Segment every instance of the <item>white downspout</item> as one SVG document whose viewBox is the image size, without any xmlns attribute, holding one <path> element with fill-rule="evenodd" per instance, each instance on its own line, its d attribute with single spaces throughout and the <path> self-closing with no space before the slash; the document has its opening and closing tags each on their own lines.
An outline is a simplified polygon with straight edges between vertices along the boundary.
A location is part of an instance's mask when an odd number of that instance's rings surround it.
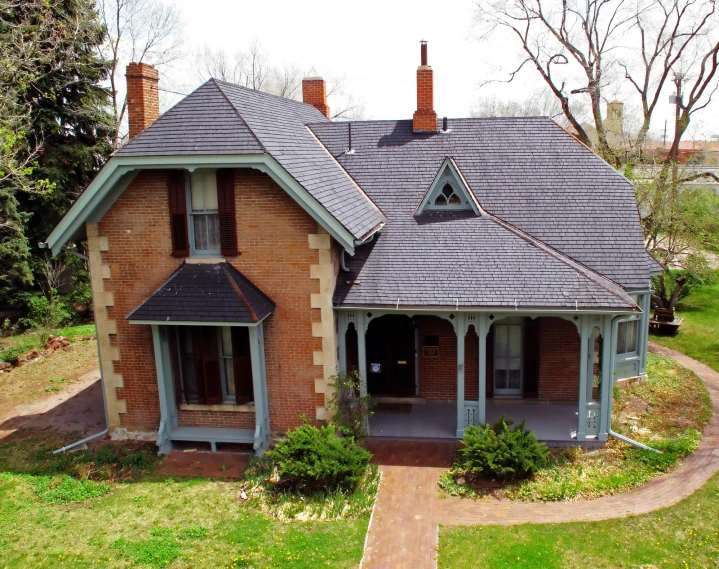
<svg viewBox="0 0 719 569">
<path fill-rule="evenodd" d="M 611 426 L 613 399 L 613 393 L 610 393 L 608 400 L 608 414 L 607 419 L 608 431 L 608 435 L 638 448 L 658 453 L 662 453 L 658 450 L 650 447 L 613 431 Z M 612 392 L 613 390 L 614 379 L 613 377 L 615 361 L 617 331 L 619 323 L 631 320 L 634 316 L 617 316 L 612 320 L 611 331 L 610 368 L 610 380 L 612 384 Z"/>
</svg>

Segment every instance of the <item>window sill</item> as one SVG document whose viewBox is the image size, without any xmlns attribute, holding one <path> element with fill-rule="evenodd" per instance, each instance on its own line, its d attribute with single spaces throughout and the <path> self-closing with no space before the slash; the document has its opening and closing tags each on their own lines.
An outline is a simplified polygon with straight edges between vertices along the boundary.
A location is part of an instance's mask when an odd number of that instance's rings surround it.
<svg viewBox="0 0 719 569">
<path fill-rule="evenodd" d="M 178 409 L 185 411 L 200 411 L 223 412 L 255 412 L 255 407 L 254 403 L 240 405 L 224 403 L 222 404 L 209 405 L 197 404 L 180 404 Z"/>
<path fill-rule="evenodd" d="M 222 263 L 226 260 L 224 257 L 217 255 L 209 255 L 205 256 L 199 255 L 193 255 L 184 259 L 189 264 L 204 264 L 202 263 L 213 264 Z"/>
</svg>

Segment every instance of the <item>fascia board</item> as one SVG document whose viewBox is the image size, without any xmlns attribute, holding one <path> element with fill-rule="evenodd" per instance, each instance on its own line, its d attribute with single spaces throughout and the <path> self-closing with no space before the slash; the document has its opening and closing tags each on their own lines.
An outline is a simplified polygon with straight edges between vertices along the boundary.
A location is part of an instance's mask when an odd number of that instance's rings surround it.
<svg viewBox="0 0 719 569">
<path fill-rule="evenodd" d="M 117 183 L 128 173 L 154 169 L 177 168 L 192 170 L 199 168 L 224 168 L 234 166 L 254 168 L 267 174 L 314 219 L 328 231 L 350 254 L 354 254 L 354 236 L 338 221 L 283 168 L 271 156 L 264 154 L 253 155 L 159 156 L 135 157 L 117 156 L 110 159 L 48 237 L 47 244 L 54 256 L 58 254 L 64 246 L 87 220 L 99 220 L 97 212 L 105 213 L 122 192 L 113 192 Z M 109 197 L 115 198 L 105 203 Z"/>
</svg>

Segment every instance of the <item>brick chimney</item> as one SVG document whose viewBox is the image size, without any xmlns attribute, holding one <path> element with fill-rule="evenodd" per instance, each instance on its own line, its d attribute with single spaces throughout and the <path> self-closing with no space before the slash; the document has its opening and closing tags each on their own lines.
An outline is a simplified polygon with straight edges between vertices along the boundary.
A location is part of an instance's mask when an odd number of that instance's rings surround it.
<svg viewBox="0 0 719 569">
<path fill-rule="evenodd" d="M 152 124 L 159 117 L 158 72 L 152 65 L 132 62 L 126 67 L 128 121 L 129 125 L 129 140 L 133 138 Z"/>
<path fill-rule="evenodd" d="M 416 132 L 433 132 L 437 131 L 437 115 L 433 107 L 433 73 L 432 68 L 428 65 L 427 54 L 427 41 L 421 41 L 421 64 L 417 70 L 417 109 L 413 117 L 413 130 Z"/>
<path fill-rule="evenodd" d="M 303 102 L 312 105 L 325 115 L 328 118 L 330 118 L 330 109 L 326 102 L 326 87 L 324 79 L 320 77 L 309 77 L 302 80 L 302 88 Z"/>
</svg>

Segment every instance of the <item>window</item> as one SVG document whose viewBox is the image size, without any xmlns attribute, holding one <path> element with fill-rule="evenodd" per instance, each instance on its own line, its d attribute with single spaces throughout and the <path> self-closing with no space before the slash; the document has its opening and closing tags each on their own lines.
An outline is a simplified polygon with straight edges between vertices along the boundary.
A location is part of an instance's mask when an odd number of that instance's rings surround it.
<svg viewBox="0 0 719 569">
<path fill-rule="evenodd" d="M 218 205 L 217 178 L 215 170 L 196 170 L 190 174 L 189 211 L 190 221 L 189 225 L 192 232 L 191 240 L 194 252 L 220 254 L 220 229 Z"/>
<path fill-rule="evenodd" d="M 253 401 L 252 367 L 250 354 L 249 331 L 247 327 L 197 327 L 183 326 L 177 328 L 177 350 L 183 399 L 185 403 L 216 404 L 228 403 L 243 404 Z"/>
<path fill-rule="evenodd" d="M 443 187 L 442 191 L 436 198 L 434 202 L 435 207 L 436 206 L 442 207 L 447 206 L 456 206 L 461 205 L 461 201 L 460 197 L 456 194 L 451 184 L 447 183 Z"/>
<path fill-rule="evenodd" d="M 637 352 L 637 344 L 638 320 L 632 320 L 630 321 L 622 322 L 618 325 L 617 348 L 617 354 L 631 354 Z"/>
</svg>

